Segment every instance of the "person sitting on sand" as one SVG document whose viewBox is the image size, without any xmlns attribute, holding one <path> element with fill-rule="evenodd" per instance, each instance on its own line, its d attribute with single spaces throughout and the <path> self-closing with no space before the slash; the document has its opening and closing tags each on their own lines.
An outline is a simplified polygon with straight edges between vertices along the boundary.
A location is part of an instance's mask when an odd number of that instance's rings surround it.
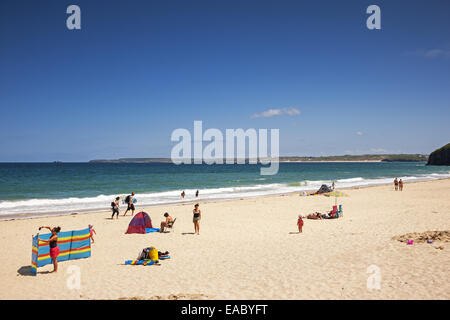
<svg viewBox="0 0 450 320">
<path fill-rule="evenodd" d="M 303 217 L 300 213 L 298 216 L 297 226 L 298 226 L 299 233 L 302 233 L 302 228 L 304 223 L 303 221 Z"/>
<path fill-rule="evenodd" d="M 164 232 L 165 227 L 169 227 L 173 224 L 173 220 L 171 216 L 166 212 L 165 214 L 164 212 L 165 221 L 161 222 L 160 229 L 161 234 L 163 232 Z"/>
<path fill-rule="evenodd" d="M 396 192 L 398 189 L 398 183 L 399 185 L 398 180 L 396 177 L 394 180 L 394 187 Z"/>
<path fill-rule="evenodd" d="M 38 229 L 41 230 L 41 228 L 46 228 L 50 230 L 52 234 L 52 236 L 47 240 L 40 239 L 38 234 L 38 241 L 44 242 L 49 244 L 50 250 L 50 256 L 52 260 L 54 268 L 55 269 L 51 272 L 57 272 L 58 266 L 57 262 L 57 258 L 59 254 L 59 246 L 57 245 L 58 235 L 56 235 L 60 232 L 61 228 L 59 227 L 50 228 L 49 226 L 43 226 Z"/>
<path fill-rule="evenodd" d="M 120 197 L 116 197 L 114 202 L 111 203 L 112 211 L 113 212 L 112 215 L 111 219 L 113 219 L 115 214 L 116 214 L 116 219 L 118 219 L 119 213 L 119 203 Z"/>
<path fill-rule="evenodd" d="M 403 189 L 403 182 L 401 178 L 398 183 L 399 189 L 401 192 Z"/>
<path fill-rule="evenodd" d="M 89 225 L 90 233 L 90 238 L 92 241 L 92 243 L 94 243 L 94 239 L 93 235 L 97 233 L 96 232 L 94 228 L 93 229 L 93 225 Z"/>
</svg>

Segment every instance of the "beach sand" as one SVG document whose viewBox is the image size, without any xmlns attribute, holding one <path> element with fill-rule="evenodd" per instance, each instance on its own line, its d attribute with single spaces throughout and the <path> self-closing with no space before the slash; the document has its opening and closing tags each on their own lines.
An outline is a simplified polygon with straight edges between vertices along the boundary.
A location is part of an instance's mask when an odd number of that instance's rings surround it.
<svg viewBox="0 0 450 320">
<path fill-rule="evenodd" d="M 200 203 L 203 218 L 200 222 L 200 235 L 193 235 L 192 204 L 175 205 L 162 207 L 140 208 L 149 213 L 156 228 L 163 219 L 162 215 L 166 210 L 177 220 L 173 232 L 125 235 L 131 216 L 122 217 L 124 207 L 118 220 L 110 220 L 110 213 L 93 213 L 53 217 L 6 221 L 0 221 L 0 254 L 2 258 L 0 299 L 426 299 L 450 299 L 450 242 L 436 241 L 431 244 L 420 242 L 410 245 L 392 238 L 411 233 L 450 230 L 450 179 L 406 184 L 403 192 L 395 192 L 392 185 L 345 190 L 349 197 L 338 198 L 338 204 L 343 204 L 344 218 L 330 220 L 305 220 L 302 234 L 297 233 L 297 214 L 330 211 L 335 199 L 322 196 L 300 196 L 296 194 L 216 202 Z M 37 276 L 30 276 L 31 239 L 40 225 L 61 226 L 63 231 L 85 228 L 92 223 L 97 233 L 90 258 L 61 262 L 57 274 L 48 274 L 53 268 L 50 264 L 39 269 Z M 173 258 L 161 262 L 161 266 L 123 266 L 124 260 L 135 259 L 139 251 L 153 245 L 160 251 L 169 251 Z M 80 267 L 81 285 L 80 289 L 69 289 L 67 285 L 71 275 L 67 273 L 73 265 Z M 379 270 L 380 289 L 368 289 L 367 283 L 378 277 L 373 270 Z"/>
</svg>

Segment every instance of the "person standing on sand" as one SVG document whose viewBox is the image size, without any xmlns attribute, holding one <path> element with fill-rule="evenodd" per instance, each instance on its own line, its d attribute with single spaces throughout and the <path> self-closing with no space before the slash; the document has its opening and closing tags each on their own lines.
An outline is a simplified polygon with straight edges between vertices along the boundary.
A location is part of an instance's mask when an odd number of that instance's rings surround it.
<svg viewBox="0 0 450 320">
<path fill-rule="evenodd" d="M 403 182 L 401 178 L 398 183 L 399 189 L 401 192 L 403 189 Z"/>
<path fill-rule="evenodd" d="M 113 211 L 111 219 L 113 219 L 115 214 L 116 214 L 116 219 L 118 219 L 119 213 L 119 201 L 120 197 L 116 197 L 115 201 L 111 203 L 112 211 Z"/>
<path fill-rule="evenodd" d="M 96 236 L 96 232 L 94 228 L 93 229 L 93 225 L 89 225 L 90 233 L 90 238 L 92 241 L 92 243 L 94 243 L 94 239 L 93 235 L 95 234 Z"/>
<path fill-rule="evenodd" d="M 399 190 L 398 189 L 398 185 L 399 183 L 397 178 L 394 179 L 394 183 L 395 191 Z"/>
<path fill-rule="evenodd" d="M 198 236 L 199 234 L 199 222 L 201 218 L 201 212 L 199 209 L 199 203 L 195 204 L 193 212 L 193 220 L 195 232 Z"/>
<path fill-rule="evenodd" d="M 42 226 L 38 229 L 41 230 L 41 228 L 46 228 L 50 230 L 52 234 L 52 236 L 47 240 L 40 239 L 38 233 L 38 242 L 41 241 L 49 244 L 50 250 L 50 256 L 52 260 L 54 268 L 55 269 L 51 272 L 57 272 L 58 266 L 57 262 L 57 258 L 59 254 L 59 246 L 57 245 L 58 235 L 56 235 L 60 232 L 61 228 L 59 227 L 50 228 L 49 226 Z"/>
<path fill-rule="evenodd" d="M 124 217 L 128 211 L 131 210 L 132 212 L 132 216 L 134 215 L 135 207 L 133 201 L 134 203 L 134 197 L 135 193 L 133 192 L 132 191 L 131 195 L 127 196 L 125 200 L 125 201 L 127 204 L 128 205 L 126 210 L 124 214 Z"/>
<path fill-rule="evenodd" d="M 303 218 L 301 214 L 298 215 L 298 220 L 297 222 L 299 233 L 302 233 L 302 229 L 304 222 L 303 223 Z"/>
</svg>

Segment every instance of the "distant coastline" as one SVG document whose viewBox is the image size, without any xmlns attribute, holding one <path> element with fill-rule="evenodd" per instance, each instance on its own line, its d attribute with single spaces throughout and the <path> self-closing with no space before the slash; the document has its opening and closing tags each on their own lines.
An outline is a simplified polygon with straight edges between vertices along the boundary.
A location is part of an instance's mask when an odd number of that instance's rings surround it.
<svg viewBox="0 0 450 320">
<path fill-rule="evenodd" d="M 279 162 L 426 162 L 428 159 L 428 155 L 418 154 L 383 154 L 379 155 L 368 154 L 364 155 L 353 155 L 331 156 L 310 157 L 306 156 L 283 156 L 279 158 Z M 121 158 L 117 159 L 97 159 L 88 161 L 91 163 L 162 163 L 169 163 L 173 161 L 169 158 Z M 249 162 L 247 158 L 245 162 Z"/>
</svg>

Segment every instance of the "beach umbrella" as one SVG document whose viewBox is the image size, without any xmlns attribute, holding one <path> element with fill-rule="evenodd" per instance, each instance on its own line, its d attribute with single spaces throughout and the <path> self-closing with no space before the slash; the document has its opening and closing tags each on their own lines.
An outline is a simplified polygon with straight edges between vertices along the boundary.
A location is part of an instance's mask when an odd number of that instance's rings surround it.
<svg viewBox="0 0 450 320">
<path fill-rule="evenodd" d="M 325 193 L 322 195 L 329 197 L 335 197 L 335 205 L 337 205 L 337 198 L 340 197 L 347 197 L 348 195 L 346 193 L 338 191 L 332 191 L 334 192 Z"/>
</svg>

